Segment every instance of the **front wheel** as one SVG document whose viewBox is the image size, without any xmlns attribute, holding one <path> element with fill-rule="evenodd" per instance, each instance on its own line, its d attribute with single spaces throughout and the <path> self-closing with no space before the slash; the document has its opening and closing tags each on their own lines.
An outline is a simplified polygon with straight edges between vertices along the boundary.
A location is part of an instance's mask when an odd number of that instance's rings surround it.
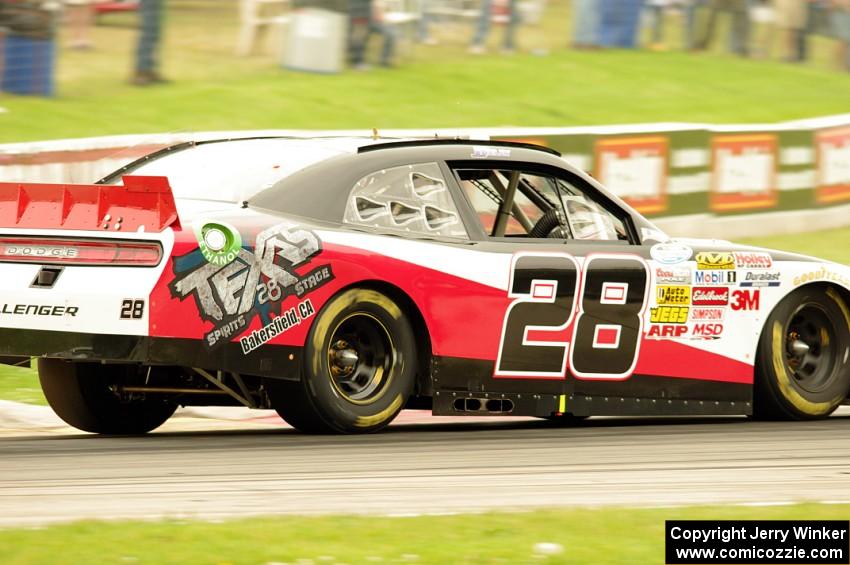
<svg viewBox="0 0 850 565">
<path fill-rule="evenodd" d="M 305 347 L 302 379 L 298 382 L 271 380 L 268 386 L 272 404 L 284 420 L 300 431 L 310 433 L 360 433 L 377 431 L 389 424 L 404 406 L 413 389 L 417 363 L 415 338 L 408 318 L 398 305 L 386 295 L 370 289 L 350 289 L 333 298 L 319 313 L 309 333 Z"/>
<path fill-rule="evenodd" d="M 38 368 L 41 387 L 50 406 L 63 421 L 80 430 L 93 433 L 130 435 L 143 434 L 159 427 L 173 415 L 177 405 L 154 397 L 143 397 L 131 400 L 123 400 L 109 388 L 119 383 L 128 384 L 135 379 L 145 379 L 144 373 L 155 369 L 131 365 L 111 365 L 96 363 L 67 362 L 59 359 L 38 359 Z"/>
<path fill-rule="evenodd" d="M 759 343 L 754 398 L 754 416 L 767 419 L 816 419 L 828 416 L 846 399 L 850 390 L 850 310 L 842 297 L 835 289 L 813 286 L 799 289 L 785 298 L 769 316 Z"/>
</svg>

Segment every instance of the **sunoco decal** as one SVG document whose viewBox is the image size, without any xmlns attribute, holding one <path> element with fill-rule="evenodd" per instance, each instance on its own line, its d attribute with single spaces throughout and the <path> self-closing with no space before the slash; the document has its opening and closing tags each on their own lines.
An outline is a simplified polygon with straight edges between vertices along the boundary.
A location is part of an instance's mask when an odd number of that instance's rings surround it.
<svg viewBox="0 0 850 565">
<path fill-rule="evenodd" d="M 262 327 L 251 334 L 252 339 L 242 346 L 246 354 L 303 320 L 312 309 L 312 303 L 304 300 L 292 309 L 281 313 L 281 303 L 289 296 L 303 297 L 332 280 L 333 276 L 330 264 L 318 266 L 301 275 L 294 270 L 307 264 L 321 252 L 321 242 L 314 233 L 290 222 L 284 222 L 257 234 L 254 251 L 240 246 L 232 259 L 221 264 L 209 261 L 201 248 L 174 259 L 175 278 L 169 285 L 172 295 L 181 300 L 193 295 L 202 319 L 213 323 L 214 328 L 203 337 L 207 348 L 216 349 L 242 333 L 256 316 L 261 317 Z"/>
</svg>

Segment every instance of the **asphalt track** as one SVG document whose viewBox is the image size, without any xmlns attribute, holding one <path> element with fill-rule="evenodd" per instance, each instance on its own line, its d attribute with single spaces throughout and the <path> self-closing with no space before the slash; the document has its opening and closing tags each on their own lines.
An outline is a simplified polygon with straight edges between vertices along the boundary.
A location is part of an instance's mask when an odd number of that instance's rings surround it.
<svg viewBox="0 0 850 565">
<path fill-rule="evenodd" d="M 378 435 L 315 437 L 300 435 L 277 424 L 259 421 L 251 424 L 208 422 L 187 431 L 174 431 L 174 427 L 143 437 L 97 437 L 67 431 L 0 436 L 0 525 L 39 524 L 83 518 L 225 517 L 286 513 L 353 513 L 406 514 L 515 509 L 568 505 L 621 505 L 654 506 L 706 503 L 785 503 L 804 500 L 850 502 L 850 408 L 843 408 L 838 416 L 819 422 L 767 423 L 738 418 L 662 419 L 592 419 L 578 427 L 555 427 L 542 421 L 401 423 Z"/>
</svg>

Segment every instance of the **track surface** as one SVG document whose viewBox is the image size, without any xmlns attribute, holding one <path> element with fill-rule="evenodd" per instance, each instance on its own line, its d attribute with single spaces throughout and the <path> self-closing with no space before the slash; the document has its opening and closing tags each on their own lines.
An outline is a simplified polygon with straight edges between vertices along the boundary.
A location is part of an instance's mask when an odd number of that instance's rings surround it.
<svg viewBox="0 0 850 565">
<path fill-rule="evenodd" d="M 625 504 L 647 506 L 707 503 L 762 503 L 807 500 L 850 501 L 850 408 L 826 421 L 794 423 L 759 423 L 740 418 L 686 419 L 592 419 L 579 427 L 559 428 L 539 421 L 396 425 L 380 435 L 312 438 L 278 427 L 210 431 L 162 432 L 143 437 L 108 438 L 69 433 L 0 437 L 0 525 L 35 524 L 84 518 L 220 517 L 278 513 L 431 513 L 569 505 Z"/>
</svg>

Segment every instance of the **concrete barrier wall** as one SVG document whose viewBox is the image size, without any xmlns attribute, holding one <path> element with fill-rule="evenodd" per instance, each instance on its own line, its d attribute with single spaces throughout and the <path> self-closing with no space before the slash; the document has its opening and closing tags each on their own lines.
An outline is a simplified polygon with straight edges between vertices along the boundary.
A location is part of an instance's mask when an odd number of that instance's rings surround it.
<svg viewBox="0 0 850 565">
<path fill-rule="evenodd" d="M 447 136 L 524 141 L 544 145 L 560 151 L 568 161 L 590 173 L 665 230 L 675 235 L 736 237 L 850 225 L 850 114 L 775 124 L 717 125 L 676 123 L 570 128 L 510 128 L 414 130 L 388 130 L 379 132 L 387 137 Z M 372 135 L 371 131 L 316 131 L 271 130 L 263 131 L 119 136 L 0 145 L 0 181 L 26 182 L 93 182 L 109 172 L 153 150 L 182 141 L 262 135 L 284 135 L 307 137 L 314 135 Z"/>
</svg>

